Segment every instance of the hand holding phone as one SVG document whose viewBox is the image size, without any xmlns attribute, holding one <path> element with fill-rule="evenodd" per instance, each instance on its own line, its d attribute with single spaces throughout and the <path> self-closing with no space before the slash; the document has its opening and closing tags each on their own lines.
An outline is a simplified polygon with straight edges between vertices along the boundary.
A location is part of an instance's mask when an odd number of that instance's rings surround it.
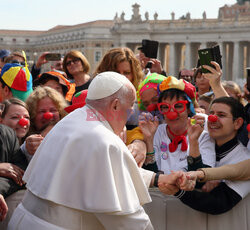
<svg viewBox="0 0 250 230">
<path fill-rule="evenodd" d="M 221 70 L 222 68 L 222 66 L 220 50 L 219 46 L 215 46 L 211 48 L 202 49 L 198 50 L 199 59 L 200 63 L 201 66 L 206 65 L 208 65 L 214 68 L 215 68 L 211 63 L 211 61 L 213 61 L 217 62 L 220 66 Z M 202 67 L 202 73 L 209 73 L 210 71 Z"/>
<path fill-rule="evenodd" d="M 57 61 L 61 60 L 61 54 L 59 53 L 49 53 L 45 55 L 45 59 L 48 61 Z"/>
</svg>

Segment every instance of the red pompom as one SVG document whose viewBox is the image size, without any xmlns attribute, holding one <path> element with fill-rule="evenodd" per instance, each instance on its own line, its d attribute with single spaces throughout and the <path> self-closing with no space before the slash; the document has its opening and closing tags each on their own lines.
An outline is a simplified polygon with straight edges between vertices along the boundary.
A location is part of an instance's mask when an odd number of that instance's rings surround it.
<svg viewBox="0 0 250 230">
<path fill-rule="evenodd" d="M 29 120 L 25 118 L 21 118 L 18 122 L 19 125 L 23 127 L 27 125 L 28 125 L 29 121 Z"/>
<path fill-rule="evenodd" d="M 212 122 L 216 122 L 218 119 L 219 118 L 215 115 L 209 115 L 208 117 L 208 121 Z"/>
<path fill-rule="evenodd" d="M 176 112 L 171 112 L 173 111 L 169 112 L 166 114 L 168 119 L 173 120 L 174 120 L 178 117 L 178 113 Z"/>
<path fill-rule="evenodd" d="M 53 118 L 53 113 L 49 112 L 47 112 L 43 114 L 43 118 L 49 120 Z"/>
<path fill-rule="evenodd" d="M 147 111 L 149 112 L 157 110 L 157 104 L 149 104 L 151 105 L 147 106 Z"/>
<path fill-rule="evenodd" d="M 250 124 L 248 124 L 247 127 L 247 131 L 250 132 Z"/>
</svg>

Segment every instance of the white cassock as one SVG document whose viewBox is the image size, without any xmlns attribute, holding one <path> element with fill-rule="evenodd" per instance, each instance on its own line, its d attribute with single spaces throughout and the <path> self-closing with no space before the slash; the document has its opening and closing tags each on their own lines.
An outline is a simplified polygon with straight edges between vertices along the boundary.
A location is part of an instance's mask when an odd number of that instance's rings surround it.
<svg viewBox="0 0 250 230">
<path fill-rule="evenodd" d="M 142 205 L 151 201 L 147 188 L 149 185 L 154 172 L 139 169 L 132 155 L 119 137 L 115 134 L 107 121 L 100 120 L 99 115 L 92 110 L 88 105 L 72 112 L 59 122 L 50 132 L 43 141 L 36 152 L 25 173 L 23 179 L 27 184 L 27 191 L 24 199 L 15 211 L 10 221 L 8 229 L 18 229 L 22 230 L 33 229 L 37 230 L 56 229 L 76 229 L 97 230 L 108 229 L 112 230 L 121 229 L 135 230 L 146 229 L 153 229 L 148 216 L 144 211 Z"/>
</svg>

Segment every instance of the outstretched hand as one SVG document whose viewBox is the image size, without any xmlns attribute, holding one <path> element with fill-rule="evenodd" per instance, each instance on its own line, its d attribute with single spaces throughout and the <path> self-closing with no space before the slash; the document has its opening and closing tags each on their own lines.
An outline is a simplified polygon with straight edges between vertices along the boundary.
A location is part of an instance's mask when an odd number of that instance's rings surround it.
<svg viewBox="0 0 250 230">
<path fill-rule="evenodd" d="M 154 116 L 150 113 L 146 113 L 144 112 L 139 115 L 139 126 L 144 136 L 144 140 L 146 141 L 153 138 L 155 133 L 157 129 L 159 124 L 159 120 L 158 120 L 157 116 Z"/>
</svg>

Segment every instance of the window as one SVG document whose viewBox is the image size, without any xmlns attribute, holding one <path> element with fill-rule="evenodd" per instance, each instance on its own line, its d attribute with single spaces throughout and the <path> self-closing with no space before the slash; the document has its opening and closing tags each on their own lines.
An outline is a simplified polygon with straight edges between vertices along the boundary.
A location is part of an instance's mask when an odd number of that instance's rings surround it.
<svg viewBox="0 0 250 230">
<path fill-rule="evenodd" d="M 99 62 L 101 58 L 101 51 L 95 51 L 95 62 Z"/>
</svg>

